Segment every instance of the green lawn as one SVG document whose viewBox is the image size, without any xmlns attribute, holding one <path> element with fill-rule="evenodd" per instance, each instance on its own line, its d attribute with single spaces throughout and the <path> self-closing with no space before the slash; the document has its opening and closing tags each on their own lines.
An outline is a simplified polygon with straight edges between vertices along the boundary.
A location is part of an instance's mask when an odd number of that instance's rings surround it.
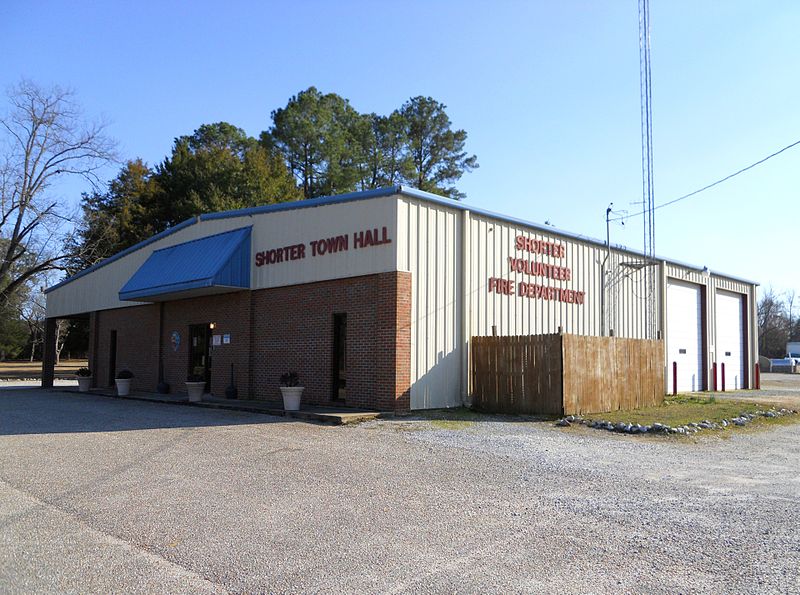
<svg viewBox="0 0 800 595">
<path fill-rule="evenodd" d="M 769 409 L 770 405 L 725 399 L 720 401 L 714 397 L 705 397 L 689 395 L 679 395 L 672 397 L 667 397 L 662 406 L 644 408 L 636 410 L 622 410 L 605 413 L 586 415 L 587 419 L 600 419 L 612 422 L 628 422 L 633 424 L 650 425 L 656 422 L 672 426 L 684 425 L 693 422 L 708 420 L 712 422 L 719 422 L 724 419 L 730 419 L 747 412 L 765 411 Z M 797 416 L 770 418 L 758 417 L 758 421 L 773 422 L 796 420 Z"/>
<path fill-rule="evenodd" d="M 42 361 L 37 361 L 31 362 L 23 360 L 0 362 L 0 379 L 15 380 L 26 378 L 32 378 L 41 379 L 41 373 Z M 74 374 L 77 369 L 88 365 L 87 360 L 62 360 L 61 364 L 55 367 L 55 378 L 73 378 Z"/>
</svg>

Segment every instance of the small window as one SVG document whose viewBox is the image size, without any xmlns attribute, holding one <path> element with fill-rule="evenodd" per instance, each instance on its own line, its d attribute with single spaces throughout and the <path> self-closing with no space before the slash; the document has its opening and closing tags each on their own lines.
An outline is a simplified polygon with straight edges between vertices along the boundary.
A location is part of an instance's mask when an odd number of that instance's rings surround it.
<svg viewBox="0 0 800 595">
<path fill-rule="evenodd" d="M 726 358 L 727 357 L 731 356 L 731 352 L 730 351 L 726 351 L 725 354 Z"/>
<path fill-rule="evenodd" d="M 679 349 L 679 354 L 686 354 L 687 352 L 687 350 L 685 349 Z"/>
</svg>

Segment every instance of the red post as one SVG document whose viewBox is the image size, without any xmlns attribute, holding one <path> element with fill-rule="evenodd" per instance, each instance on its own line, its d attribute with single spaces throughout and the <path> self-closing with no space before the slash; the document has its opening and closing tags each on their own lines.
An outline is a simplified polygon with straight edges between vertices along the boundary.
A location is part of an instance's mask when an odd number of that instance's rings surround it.
<svg viewBox="0 0 800 595">
<path fill-rule="evenodd" d="M 717 391 L 717 364 L 715 361 L 712 365 L 712 391 L 715 392 Z"/>
<path fill-rule="evenodd" d="M 726 387 L 725 378 L 725 365 L 724 361 L 721 365 L 721 388 L 722 392 L 725 392 Z"/>
<path fill-rule="evenodd" d="M 677 362 L 673 361 L 673 396 L 677 395 Z"/>
<path fill-rule="evenodd" d="M 760 367 L 759 363 L 755 363 L 755 384 L 754 388 L 756 389 L 760 389 Z"/>
</svg>

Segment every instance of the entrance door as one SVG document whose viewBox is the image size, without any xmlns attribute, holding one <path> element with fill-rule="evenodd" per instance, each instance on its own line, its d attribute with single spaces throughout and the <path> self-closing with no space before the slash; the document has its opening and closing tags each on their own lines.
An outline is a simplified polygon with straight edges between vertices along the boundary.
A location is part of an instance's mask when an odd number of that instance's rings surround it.
<svg viewBox="0 0 800 595">
<path fill-rule="evenodd" d="M 211 330 L 209 324 L 203 325 L 190 325 L 189 330 L 189 374 L 202 377 L 206 383 L 205 392 L 209 392 L 210 388 L 210 372 L 211 368 L 210 355 Z"/>
<path fill-rule="evenodd" d="M 346 347 L 346 331 L 347 325 L 346 314 L 334 314 L 333 360 L 333 385 L 332 398 L 335 400 L 344 400 L 346 397 L 346 372 L 347 368 Z"/>
</svg>

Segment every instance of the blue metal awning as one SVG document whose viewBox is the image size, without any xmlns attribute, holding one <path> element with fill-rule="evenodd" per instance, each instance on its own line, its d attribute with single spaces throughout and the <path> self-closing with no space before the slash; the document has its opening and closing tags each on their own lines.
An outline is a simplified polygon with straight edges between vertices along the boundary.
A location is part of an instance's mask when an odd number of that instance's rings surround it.
<svg viewBox="0 0 800 595">
<path fill-rule="evenodd" d="M 119 299 L 125 301 L 161 301 L 242 290 L 250 287 L 250 244 L 251 226 L 183 243 L 154 251 L 122 288 L 119 292 Z"/>
</svg>

